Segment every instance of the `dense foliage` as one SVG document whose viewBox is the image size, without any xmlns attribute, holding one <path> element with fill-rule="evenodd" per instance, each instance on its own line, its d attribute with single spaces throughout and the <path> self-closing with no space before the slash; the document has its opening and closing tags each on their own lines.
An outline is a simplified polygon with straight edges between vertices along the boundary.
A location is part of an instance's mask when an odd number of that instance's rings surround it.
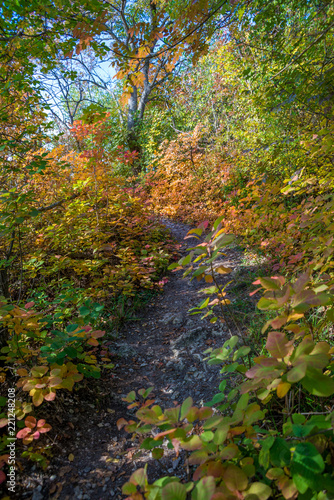
<svg viewBox="0 0 334 500">
<path fill-rule="evenodd" d="M 180 406 L 165 410 L 149 399 L 150 388 L 130 393 L 126 400 L 136 410 L 136 420 L 117 422 L 159 461 L 167 448 L 186 455 L 192 474 L 186 484 L 171 475 L 149 484 L 146 469 L 136 470 L 122 490 L 130 499 L 197 500 L 286 498 L 319 499 L 334 498 L 333 459 L 333 350 L 334 294 L 333 99 L 334 7 L 328 0 L 172 1 L 132 1 L 68 0 L 14 2 L 4 0 L 0 18 L 0 252 L 1 382 L 6 391 L 9 385 L 18 387 L 16 414 L 23 455 L 46 467 L 51 427 L 43 418 L 43 408 L 52 403 L 59 391 L 71 391 L 87 378 L 97 379 L 113 367 L 107 346 L 121 324 L 132 316 L 149 295 L 163 290 L 167 268 L 177 249 L 158 217 L 165 216 L 196 225 L 187 236 L 200 240 L 187 256 L 171 266 L 209 284 L 203 291 L 209 296 L 195 308 L 205 321 L 228 323 L 231 336 L 222 347 L 208 351 L 208 364 L 222 364 L 220 390 L 203 408 L 195 408 L 190 397 Z M 252 294 L 259 294 L 256 338 L 252 337 L 248 323 L 239 327 L 228 292 L 216 281 L 216 273 L 229 274 L 232 270 L 214 262 L 231 242 L 261 257 L 264 269 Z M 8 434 L 0 441 L 0 466 L 6 473 Z M 0 396 L 0 427 L 6 427 L 6 397 Z M 103 77 L 111 69 L 114 84 Z M 6 479 L 0 470 L 0 483 Z"/>
</svg>

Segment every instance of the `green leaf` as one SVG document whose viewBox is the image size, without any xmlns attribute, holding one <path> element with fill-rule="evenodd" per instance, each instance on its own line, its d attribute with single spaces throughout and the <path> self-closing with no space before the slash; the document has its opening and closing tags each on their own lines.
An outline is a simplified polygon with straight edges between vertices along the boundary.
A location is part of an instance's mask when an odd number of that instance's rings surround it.
<svg viewBox="0 0 334 500">
<path fill-rule="evenodd" d="M 146 468 L 141 468 L 136 470 L 131 476 L 130 478 L 130 482 L 143 488 L 147 485 L 147 475 L 146 470 L 147 466 L 144 467 Z"/>
<path fill-rule="evenodd" d="M 193 252 L 190 252 L 187 256 L 179 260 L 179 265 L 180 265 L 184 266 L 189 264 L 191 261 L 193 256 Z"/>
<path fill-rule="evenodd" d="M 221 416 L 216 414 L 208 419 L 206 421 L 203 425 L 203 428 L 206 429 L 210 429 L 218 426 L 222 421 L 224 417 Z"/>
<path fill-rule="evenodd" d="M 83 306 L 79 308 L 79 314 L 84 317 L 85 316 L 89 315 L 91 311 L 90 310 L 90 309 L 85 306 Z"/>
<path fill-rule="evenodd" d="M 180 406 L 178 406 L 174 408 L 170 408 L 166 410 L 165 411 L 165 416 L 169 423 L 175 424 L 178 422 L 180 413 Z"/>
<path fill-rule="evenodd" d="M 210 295 L 215 293 L 219 291 L 219 289 L 215 286 L 210 286 L 212 287 L 208 287 L 199 291 L 198 293 L 202 293 Z"/>
<path fill-rule="evenodd" d="M 202 275 L 208 268 L 207 266 L 201 266 L 200 268 L 196 270 L 193 274 L 192 279 L 195 277 Z"/>
<path fill-rule="evenodd" d="M 219 390 L 222 392 L 224 392 L 225 388 L 226 388 L 227 380 L 223 380 L 219 385 Z"/>
<path fill-rule="evenodd" d="M 192 500 L 210 500 L 215 491 L 216 487 L 215 480 L 212 476 L 208 476 L 203 478 L 198 482 L 193 491 L 191 496 Z"/>
<path fill-rule="evenodd" d="M 34 367 L 31 369 L 31 373 L 33 377 L 43 377 L 47 372 L 49 368 L 46 366 L 41 366 L 39 367 Z"/>
<path fill-rule="evenodd" d="M 186 450 L 191 451 L 199 449 L 203 447 L 203 444 L 198 435 L 193 435 L 183 440 L 182 444 L 182 448 Z"/>
<path fill-rule="evenodd" d="M 217 229 L 219 225 L 222 221 L 224 219 L 224 215 L 223 215 L 219 217 L 215 220 L 213 227 L 214 230 L 218 230 Z"/>
<path fill-rule="evenodd" d="M 204 431 L 200 436 L 201 440 L 205 442 L 209 442 L 213 440 L 214 436 L 214 433 L 212 431 L 208 430 L 209 431 Z"/>
<path fill-rule="evenodd" d="M 304 438 L 310 434 L 314 428 L 316 426 L 312 425 L 308 425 L 292 424 L 292 427 L 293 435 L 299 438 Z"/>
<path fill-rule="evenodd" d="M 203 232 L 203 229 L 201 228 L 197 228 L 193 229 L 189 231 L 188 230 L 187 236 L 193 234 L 198 235 L 196 236 L 201 236 Z"/>
<path fill-rule="evenodd" d="M 309 486 L 309 481 L 304 477 L 296 473 L 293 476 L 293 481 L 299 492 L 299 493 L 304 494 L 308 490 Z"/>
<path fill-rule="evenodd" d="M 142 448 L 140 449 L 151 450 L 159 446 L 163 443 L 163 439 L 159 440 L 155 440 L 154 438 L 149 437 L 145 439 L 144 440 L 139 448 Z"/>
<path fill-rule="evenodd" d="M 234 241 L 235 238 L 234 235 L 228 234 L 223 234 L 216 238 L 215 238 L 213 242 L 213 246 L 214 250 L 218 249 L 224 246 L 226 246 L 230 244 Z"/>
<path fill-rule="evenodd" d="M 246 489 L 248 485 L 248 479 L 246 475 L 240 468 L 236 466 L 231 464 L 226 469 L 223 474 L 223 479 L 227 487 L 231 492 L 238 491 L 242 491 Z"/>
<path fill-rule="evenodd" d="M 280 477 L 285 475 L 283 469 L 279 468 L 270 468 L 266 474 L 266 478 L 267 477 L 270 479 L 275 480 L 279 478 Z"/>
<path fill-rule="evenodd" d="M 237 403 L 236 408 L 236 409 L 240 410 L 244 410 L 247 407 L 249 399 L 249 394 L 245 393 L 247 394 L 242 394 Z"/>
<path fill-rule="evenodd" d="M 248 489 L 246 493 L 245 500 L 249 499 L 250 500 L 267 500 L 270 496 L 272 491 L 270 487 L 267 485 L 263 483 L 259 482 L 256 482 L 251 484 L 250 488 Z"/>
<path fill-rule="evenodd" d="M 284 439 L 277 437 L 274 442 L 270 449 L 270 460 L 273 466 L 280 468 L 290 465 L 291 455 L 290 447 Z"/>
<path fill-rule="evenodd" d="M 66 354 L 68 356 L 72 358 L 78 357 L 77 356 L 78 352 L 75 348 L 71 346 L 67 346 L 64 350 L 64 351 Z"/>
<path fill-rule="evenodd" d="M 173 270 L 179 267 L 179 263 L 177 262 L 178 263 L 173 263 L 170 265 L 169 265 L 167 269 L 169 270 Z"/>
<path fill-rule="evenodd" d="M 328 376 L 323 374 L 321 370 L 313 368 L 309 366 L 307 369 L 306 374 L 301 383 L 306 390 L 310 393 L 316 396 L 330 397 L 334 393 L 334 379 Z"/>
<path fill-rule="evenodd" d="M 234 398 L 238 393 L 238 389 L 232 389 L 234 390 L 230 391 L 229 395 L 228 393 L 227 401 L 230 401 L 234 399 Z"/>
<path fill-rule="evenodd" d="M 212 399 L 212 404 L 216 404 L 219 403 L 225 399 L 225 394 L 223 393 L 219 393 L 215 395 Z"/>
<path fill-rule="evenodd" d="M 163 457 L 164 453 L 164 450 L 161 448 L 156 448 L 152 450 L 152 456 L 155 460 L 159 460 Z"/>
<path fill-rule="evenodd" d="M 131 392 L 127 394 L 126 398 L 123 399 L 128 402 L 132 402 L 135 401 L 136 397 L 136 395 L 135 391 L 131 391 Z"/>
<path fill-rule="evenodd" d="M 293 367 L 287 374 L 287 381 L 291 383 L 295 383 L 303 379 L 306 373 L 307 366 L 306 362 L 303 362 Z"/>
<path fill-rule="evenodd" d="M 279 281 L 271 278 L 265 277 L 261 277 L 263 278 L 259 278 L 259 280 L 262 286 L 267 290 L 280 290 L 280 285 Z"/>
<path fill-rule="evenodd" d="M 296 424 L 304 424 L 306 420 L 306 419 L 305 415 L 297 414 L 293 414 L 292 417 L 293 422 Z"/>
<path fill-rule="evenodd" d="M 126 482 L 122 487 L 122 493 L 125 495 L 131 495 L 132 493 L 136 493 L 137 490 L 136 485 L 130 482 Z"/>
<path fill-rule="evenodd" d="M 80 326 L 76 324 L 71 324 L 66 327 L 66 332 L 68 333 L 72 333 Z"/>
<path fill-rule="evenodd" d="M 198 305 L 198 309 L 202 309 L 206 307 L 207 307 L 208 304 L 210 300 L 210 298 L 207 298 Z"/>
<path fill-rule="evenodd" d="M 29 213 L 29 214 L 31 217 L 35 217 L 39 215 L 40 213 L 40 211 L 36 209 L 32 209 Z"/>
<path fill-rule="evenodd" d="M 193 401 L 191 397 L 188 397 L 183 403 L 181 407 L 180 418 L 182 420 L 186 417 L 189 411 L 193 404 Z"/>
<path fill-rule="evenodd" d="M 236 336 L 233 336 L 225 342 L 223 346 L 224 348 L 228 348 L 233 349 L 237 344 L 239 340 L 239 337 L 235 335 Z"/>
<path fill-rule="evenodd" d="M 275 436 L 270 436 L 265 439 L 263 439 L 260 443 L 262 450 L 266 450 L 264 451 L 270 450 L 270 449 L 273 445 L 275 441 Z"/>
<path fill-rule="evenodd" d="M 213 440 L 214 444 L 219 445 L 225 442 L 227 435 L 227 434 L 229 430 L 229 426 L 225 424 L 226 425 L 219 426 L 216 431 L 215 431 Z"/>
<path fill-rule="evenodd" d="M 275 310 L 280 308 L 280 306 L 278 304 L 276 299 L 270 299 L 263 297 L 261 297 L 261 298 L 257 304 L 257 308 L 261 310 Z"/>
<path fill-rule="evenodd" d="M 325 465 L 322 457 L 314 445 L 308 442 L 302 442 L 297 445 L 293 454 L 291 465 L 291 470 L 292 474 L 297 473 L 303 476 L 307 477 L 313 474 L 319 474 L 323 472 L 325 468 Z"/>
<path fill-rule="evenodd" d="M 251 348 L 247 346 L 242 346 L 234 353 L 233 357 L 233 361 L 235 361 L 241 357 L 248 355 L 251 350 Z"/>
<path fill-rule="evenodd" d="M 178 482 L 172 482 L 163 487 L 163 488 L 161 492 L 161 496 L 162 500 L 186 500 L 187 493 L 186 489 L 184 485 Z"/>
<path fill-rule="evenodd" d="M 92 377 L 97 379 L 100 378 L 101 375 L 100 370 L 98 367 L 89 365 L 79 364 L 77 366 L 78 371 L 84 375 L 88 377 Z"/>
</svg>

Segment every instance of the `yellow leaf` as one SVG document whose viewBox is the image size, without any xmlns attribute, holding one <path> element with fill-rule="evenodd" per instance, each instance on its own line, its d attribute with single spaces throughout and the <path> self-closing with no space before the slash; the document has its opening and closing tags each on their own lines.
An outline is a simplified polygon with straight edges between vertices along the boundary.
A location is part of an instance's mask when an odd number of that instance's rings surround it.
<svg viewBox="0 0 334 500">
<path fill-rule="evenodd" d="M 208 283 L 212 283 L 213 281 L 213 279 L 211 275 L 206 275 L 205 277 L 205 281 Z"/>
<path fill-rule="evenodd" d="M 291 384 L 287 382 L 281 382 L 277 387 L 277 395 L 279 398 L 283 398 L 286 395 L 289 390 L 291 386 Z"/>
<path fill-rule="evenodd" d="M 215 271 L 219 274 L 228 274 L 232 272 L 234 270 L 228 267 L 222 266 L 220 266 L 215 269 Z"/>
<path fill-rule="evenodd" d="M 231 304 L 231 301 L 228 299 L 222 299 L 221 302 L 222 305 L 227 305 Z"/>
<path fill-rule="evenodd" d="M 204 273 L 200 274 L 202 275 L 196 276 L 197 281 L 199 281 L 204 277 Z"/>
<path fill-rule="evenodd" d="M 69 454 L 68 459 L 71 463 L 72 462 L 74 461 L 74 456 L 71 452 L 71 454 Z"/>
</svg>

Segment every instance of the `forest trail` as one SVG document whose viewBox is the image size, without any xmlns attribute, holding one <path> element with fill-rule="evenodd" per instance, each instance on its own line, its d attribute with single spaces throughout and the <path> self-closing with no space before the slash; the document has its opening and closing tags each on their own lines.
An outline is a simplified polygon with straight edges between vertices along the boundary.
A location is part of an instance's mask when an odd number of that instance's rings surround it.
<svg viewBox="0 0 334 500">
<path fill-rule="evenodd" d="M 223 323 L 212 324 L 207 320 L 200 320 L 201 315 L 191 315 L 189 309 L 197 305 L 204 296 L 198 293 L 204 286 L 203 282 L 191 281 L 190 276 L 182 278 L 183 270 L 168 274 L 168 281 L 163 292 L 142 310 L 137 321 L 125 325 L 116 341 L 111 343 L 113 361 L 116 365 L 109 378 L 94 383 L 94 389 L 99 388 L 99 395 L 93 392 L 90 384 L 75 395 L 66 395 L 62 402 L 63 408 L 59 420 L 60 434 L 57 438 L 59 445 L 54 447 L 50 466 L 43 474 L 37 467 L 23 483 L 25 493 L 19 497 L 35 500 L 53 499 L 100 500 L 111 498 L 122 499 L 121 487 L 134 470 L 149 462 L 148 474 L 150 479 L 156 479 L 161 472 L 158 463 L 150 458 L 147 451 L 136 458 L 137 447 L 124 430 L 118 431 L 116 423 L 119 418 L 132 418 L 136 410 L 129 411 L 122 400 L 130 391 L 153 386 L 156 403 L 165 408 L 173 407 L 191 395 L 196 406 L 209 401 L 216 392 L 221 379 L 219 375 L 219 366 L 207 366 L 203 352 L 209 347 L 220 347 L 229 337 L 229 331 Z M 162 220 L 179 243 L 181 255 L 186 255 L 187 248 L 194 246 L 196 239 L 183 239 L 190 228 L 184 224 Z M 221 262 L 236 270 L 240 264 L 242 255 L 240 251 L 232 248 L 227 251 Z M 165 473 L 183 477 L 186 472 L 181 455 Z M 231 281 L 231 275 L 218 277 L 221 284 Z"/>
</svg>

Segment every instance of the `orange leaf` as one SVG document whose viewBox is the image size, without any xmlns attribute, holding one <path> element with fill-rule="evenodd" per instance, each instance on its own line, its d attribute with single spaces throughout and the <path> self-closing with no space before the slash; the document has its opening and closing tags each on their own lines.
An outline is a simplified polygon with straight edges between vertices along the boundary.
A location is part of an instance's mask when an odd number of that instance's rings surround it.
<svg viewBox="0 0 334 500">
<path fill-rule="evenodd" d="M 283 398 L 286 395 L 289 390 L 291 386 L 291 384 L 287 382 L 281 382 L 277 387 L 277 395 L 279 398 Z"/>
</svg>

